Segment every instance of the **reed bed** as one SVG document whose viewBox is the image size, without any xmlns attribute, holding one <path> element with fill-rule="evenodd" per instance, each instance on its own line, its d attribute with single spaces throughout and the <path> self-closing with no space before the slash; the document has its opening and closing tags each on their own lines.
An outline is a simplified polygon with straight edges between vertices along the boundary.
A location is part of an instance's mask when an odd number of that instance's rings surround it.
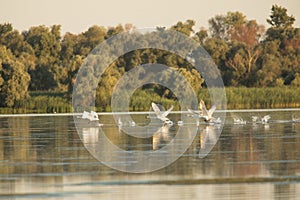
<svg viewBox="0 0 300 200">
<path fill-rule="evenodd" d="M 225 88 L 227 109 L 260 109 L 283 108 L 300 108 L 300 87 L 277 87 L 257 88 L 235 87 L 229 87 Z M 36 92 L 31 94 L 31 98 L 23 102 L 18 107 L 12 108 L 0 108 L 0 114 L 25 113 L 65 113 L 72 112 L 71 98 L 68 98 L 64 93 L 54 93 Z M 167 108 L 174 104 L 174 110 L 180 110 L 180 105 L 176 98 L 169 99 L 161 96 L 156 93 L 151 89 L 150 89 L 136 91 L 131 98 L 129 111 L 149 111 L 150 107 L 152 101 L 160 104 Z M 198 100 L 203 99 L 206 103 L 208 107 L 211 106 L 211 90 L 215 90 L 213 95 L 217 95 L 219 89 L 221 95 L 224 90 L 221 88 L 212 89 L 202 88 L 197 93 Z M 111 109 L 109 106 L 104 108 L 100 107 L 96 107 L 96 111 L 105 111 L 109 112 Z M 225 100 L 225 96 L 216 97 L 220 100 Z"/>
</svg>

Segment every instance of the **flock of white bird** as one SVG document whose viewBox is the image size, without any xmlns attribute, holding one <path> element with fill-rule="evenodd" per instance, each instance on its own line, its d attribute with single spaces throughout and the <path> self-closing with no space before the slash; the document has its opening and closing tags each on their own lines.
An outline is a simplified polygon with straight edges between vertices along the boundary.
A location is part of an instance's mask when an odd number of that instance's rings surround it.
<svg viewBox="0 0 300 200">
<path fill-rule="evenodd" d="M 201 110 L 196 110 L 188 109 L 189 116 L 190 116 L 197 119 L 203 119 L 205 123 L 214 124 L 220 124 L 222 119 L 213 117 L 213 113 L 214 113 L 217 107 L 218 103 L 215 103 L 208 111 L 205 104 L 203 100 L 201 100 L 199 104 L 199 109 Z M 164 124 L 171 126 L 173 126 L 174 122 L 167 117 L 173 109 L 174 108 L 173 104 L 168 110 L 164 111 L 161 111 L 157 104 L 153 103 L 152 101 L 151 106 L 155 114 L 157 119 L 161 120 Z M 96 112 L 92 111 L 90 112 L 84 111 L 81 117 L 80 118 L 89 120 L 89 122 L 98 122 L 99 120 L 98 115 Z M 261 118 L 257 116 L 252 116 L 252 123 L 255 123 L 268 124 L 270 119 L 271 119 L 270 115 L 266 115 L 262 117 Z M 242 125 L 247 123 L 247 121 L 246 121 L 241 118 L 236 116 L 232 116 L 234 124 L 238 124 Z M 293 114 L 292 118 L 292 122 L 300 122 L 300 118 L 296 118 Z M 118 120 L 118 125 L 119 127 L 123 126 L 123 122 L 119 119 Z M 185 123 L 182 121 L 178 121 L 176 125 L 181 126 Z M 130 126 L 134 126 L 136 125 L 134 121 L 130 122 Z M 199 124 L 199 120 L 196 121 L 197 127 Z M 103 126 L 103 124 L 97 123 L 98 126 Z"/>
<path fill-rule="evenodd" d="M 255 123 L 267 124 L 269 123 L 269 119 L 271 119 L 270 115 L 267 115 L 263 116 L 263 117 L 259 119 L 259 117 L 257 116 L 252 116 L 251 119 L 252 117 L 252 122 Z M 235 124 L 241 124 L 239 125 L 247 124 L 247 121 L 242 119 L 242 118 L 234 116 L 232 116 L 234 123 Z"/>
<path fill-rule="evenodd" d="M 210 148 L 209 144 L 215 144 L 218 139 L 217 134 L 215 130 L 221 122 L 221 119 L 213 117 L 214 112 L 217 108 L 217 103 L 215 104 L 208 110 L 203 100 L 201 100 L 199 104 L 199 110 L 188 109 L 188 115 L 196 120 L 197 129 L 200 124 L 199 120 L 202 119 L 207 124 L 202 130 L 200 137 L 200 149 Z M 175 123 L 167 117 L 173 109 L 173 104 L 169 109 L 165 111 L 161 110 L 158 105 L 152 102 L 151 105 L 153 111 L 155 115 L 154 117 L 162 122 L 162 126 L 153 133 L 152 141 L 152 145 L 153 150 L 157 150 L 162 147 L 167 143 L 171 141 L 172 137 L 169 130 Z M 104 126 L 99 121 L 98 115 L 95 111 L 88 112 L 84 111 L 82 116 L 78 117 L 85 120 L 88 120 L 88 123 L 93 123 L 93 127 L 88 129 L 83 129 L 83 139 L 87 144 L 91 145 L 95 145 L 98 140 L 98 135 L 99 129 L 94 126 Z M 271 119 L 270 115 L 266 115 L 262 117 L 258 116 L 252 116 L 252 120 L 250 120 L 250 123 L 255 124 L 264 124 L 265 127 L 268 127 Z M 132 127 L 137 125 L 134 121 L 128 122 L 124 122 L 118 117 L 117 125 L 119 128 L 119 133 L 122 127 L 130 126 Z M 233 124 L 238 125 L 242 125 L 247 124 L 247 121 L 241 118 L 236 115 L 232 114 Z M 292 115 L 292 120 L 287 122 L 300 123 L 300 118 L 296 118 L 295 115 Z M 176 125 L 180 126 L 184 125 L 184 121 L 178 121 Z M 153 116 L 149 114 L 149 119 Z M 201 154 L 199 150 L 199 156 Z"/>
<path fill-rule="evenodd" d="M 84 111 L 81 118 L 83 119 L 87 119 L 92 122 L 93 121 L 99 121 L 98 114 L 96 112 L 92 111 L 90 112 Z"/>
</svg>

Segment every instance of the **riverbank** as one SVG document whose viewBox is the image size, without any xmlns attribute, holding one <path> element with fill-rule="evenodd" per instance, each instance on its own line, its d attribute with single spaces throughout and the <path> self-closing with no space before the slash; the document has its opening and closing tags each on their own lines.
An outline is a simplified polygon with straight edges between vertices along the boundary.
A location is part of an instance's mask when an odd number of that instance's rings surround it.
<svg viewBox="0 0 300 200">
<path fill-rule="evenodd" d="M 283 108 L 300 108 L 300 87 L 279 87 L 257 88 L 233 87 L 225 88 L 227 103 L 227 109 L 260 109 Z M 22 103 L 18 108 L 0 108 L 0 114 L 15 114 L 38 113 L 68 113 L 72 112 L 72 106 L 71 99 L 65 93 L 45 92 L 34 92 L 30 94 L 30 98 Z M 130 111 L 149 111 L 149 106 L 152 100 L 168 107 L 172 104 L 174 105 L 174 110 L 179 110 L 179 103 L 175 100 L 163 98 L 154 93 L 152 90 L 142 92 L 136 92 L 132 97 Z M 202 88 L 198 93 L 198 99 L 202 99 L 209 104 L 210 100 L 210 97 L 207 89 Z M 110 112 L 111 110 L 109 106 L 104 107 L 97 107 L 97 112 Z"/>
</svg>

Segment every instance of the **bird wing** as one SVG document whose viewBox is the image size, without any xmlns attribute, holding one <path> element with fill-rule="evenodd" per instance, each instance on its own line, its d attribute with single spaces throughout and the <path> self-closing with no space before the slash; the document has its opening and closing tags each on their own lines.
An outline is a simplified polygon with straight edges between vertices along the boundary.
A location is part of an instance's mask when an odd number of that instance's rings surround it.
<svg viewBox="0 0 300 200">
<path fill-rule="evenodd" d="M 256 116 L 252 116 L 252 120 L 255 121 L 259 118 Z"/>
<path fill-rule="evenodd" d="M 216 103 L 210 108 L 208 112 L 208 116 L 210 116 L 210 118 L 215 111 L 217 107 L 218 103 L 219 102 Z"/>
<path fill-rule="evenodd" d="M 295 114 L 293 114 L 292 117 L 292 121 L 298 122 L 299 120 L 300 122 L 300 118 L 296 118 Z"/>
<path fill-rule="evenodd" d="M 152 102 L 151 106 L 152 104 L 152 108 L 155 113 L 158 117 L 161 117 L 161 112 L 159 108 L 156 104 Z"/>
<path fill-rule="evenodd" d="M 171 112 L 174 107 L 173 104 L 167 111 L 163 112 L 162 116 L 164 117 L 168 117 L 166 116 Z"/>
<path fill-rule="evenodd" d="M 239 122 L 240 120 L 238 118 L 234 117 L 232 117 L 235 123 Z"/>
<path fill-rule="evenodd" d="M 205 104 L 203 100 L 201 100 L 199 104 L 199 109 L 202 111 L 203 115 L 208 116 L 208 112 L 206 108 Z"/>
<path fill-rule="evenodd" d="M 88 119 L 89 117 L 89 113 L 86 111 L 84 111 L 82 117 L 82 119 Z"/>
<path fill-rule="evenodd" d="M 201 113 L 201 111 L 196 110 L 188 109 L 188 112 L 191 114 L 196 114 L 200 115 Z"/>
</svg>

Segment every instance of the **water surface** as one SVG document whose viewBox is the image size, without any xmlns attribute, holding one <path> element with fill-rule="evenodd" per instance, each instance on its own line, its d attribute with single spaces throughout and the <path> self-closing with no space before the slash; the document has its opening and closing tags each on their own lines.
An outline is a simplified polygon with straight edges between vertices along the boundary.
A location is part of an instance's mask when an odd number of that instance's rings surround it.
<svg viewBox="0 0 300 200">
<path fill-rule="evenodd" d="M 4 116 L 0 117 L 0 199 L 144 199 L 277 199 L 297 199 L 300 195 L 300 123 L 292 122 L 292 113 L 300 119 L 300 110 L 287 111 L 243 112 L 228 113 L 222 132 L 211 152 L 205 157 L 201 157 L 201 151 L 205 148 L 204 135 L 211 135 L 220 128 L 216 125 L 205 125 L 201 123 L 199 127 L 193 124 L 183 125 L 185 127 L 197 128 L 197 134 L 191 145 L 182 156 L 169 166 L 150 173 L 133 174 L 111 169 L 93 157 L 86 147 L 88 145 L 96 145 L 99 140 L 99 127 L 83 127 L 78 135 L 72 116 L 24 116 L 12 117 Z M 104 124 L 102 128 L 110 141 L 126 151 L 151 151 L 159 149 L 169 144 L 170 140 L 161 137 L 157 139 L 153 137 L 138 139 L 127 135 L 120 130 L 111 115 L 100 115 L 100 123 Z M 251 115 L 263 116 L 270 113 L 271 118 L 269 124 L 251 123 Z M 133 118 L 137 124 L 146 124 L 148 119 L 145 114 L 141 115 L 135 114 Z M 248 121 L 245 125 L 233 124 L 232 116 L 238 116 Z M 169 130 L 171 139 L 179 128 L 176 124 Z M 171 113 L 170 117 L 175 123 L 180 119 L 180 115 Z M 112 154 L 107 150 L 107 158 Z M 213 141 L 214 137 L 205 137 Z"/>
</svg>

